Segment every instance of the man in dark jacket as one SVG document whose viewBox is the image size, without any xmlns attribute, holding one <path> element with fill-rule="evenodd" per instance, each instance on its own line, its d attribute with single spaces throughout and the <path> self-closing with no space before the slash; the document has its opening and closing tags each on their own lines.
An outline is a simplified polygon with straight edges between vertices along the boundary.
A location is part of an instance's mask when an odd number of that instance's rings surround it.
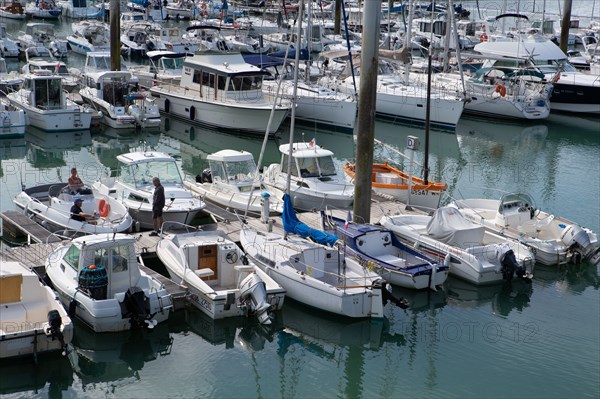
<svg viewBox="0 0 600 399">
<path fill-rule="evenodd" d="M 162 215 L 165 204 L 165 198 L 164 187 L 162 186 L 158 177 L 153 177 L 153 184 L 155 188 L 153 195 L 152 216 L 153 227 L 154 231 L 149 236 L 158 236 L 160 232 L 160 228 L 163 223 L 163 217 Z"/>
<path fill-rule="evenodd" d="M 83 199 L 77 196 L 74 200 L 74 204 L 70 210 L 71 215 L 71 219 L 82 222 L 87 222 L 91 224 L 97 224 L 96 220 L 87 220 L 87 218 L 94 218 L 94 215 L 82 212 L 82 207 Z"/>
</svg>

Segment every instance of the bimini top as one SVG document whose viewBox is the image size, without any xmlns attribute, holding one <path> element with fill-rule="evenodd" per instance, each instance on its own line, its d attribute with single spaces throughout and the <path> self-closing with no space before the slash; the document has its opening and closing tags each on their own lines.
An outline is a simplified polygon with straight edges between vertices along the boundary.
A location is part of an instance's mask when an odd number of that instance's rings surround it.
<svg viewBox="0 0 600 399">
<path fill-rule="evenodd" d="M 551 41 L 540 36 L 535 36 L 527 40 L 504 42 L 483 42 L 476 45 L 474 50 L 485 55 L 489 55 L 497 57 L 516 58 L 523 59 L 532 58 L 538 60 L 559 60 L 566 59 L 566 56 L 559 47 Z"/>
<path fill-rule="evenodd" d="M 312 142 L 307 143 L 304 142 L 300 143 L 293 143 L 293 149 L 292 156 L 295 158 L 316 158 L 320 157 L 333 156 L 333 154 L 331 151 L 324 149 L 317 145 Z M 280 152 L 284 154 L 289 154 L 289 144 L 284 144 L 279 147 Z"/>
<path fill-rule="evenodd" d="M 225 149 L 209 155 L 206 158 L 210 161 L 237 162 L 242 161 L 249 161 L 254 159 L 252 154 L 246 151 L 240 151 L 228 149 Z"/>
<path fill-rule="evenodd" d="M 130 165 L 140 163 L 148 162 L 165 161 L 174 161 L 174 158 L 165 153 L 157 152 L 135 152 L 131 153 L 123 154 L 117 156 L 117 161 Z"/>
</svg>

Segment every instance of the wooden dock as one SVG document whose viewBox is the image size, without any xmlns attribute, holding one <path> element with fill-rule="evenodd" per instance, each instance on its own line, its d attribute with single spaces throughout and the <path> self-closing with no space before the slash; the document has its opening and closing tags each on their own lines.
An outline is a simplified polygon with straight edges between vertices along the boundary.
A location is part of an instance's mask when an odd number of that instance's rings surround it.
<svg viewBox="0 0 600 399">
<path fill-rule="evenodd" d="M 4 234 L 8 234 L 11 238 L 15 240 L 23 238 L 27 238 L 28 243 L 34 242 L 35 243 L 53 243 L 62 241 L 59 237 L 55 236 L 48 230 L 22 213 L 17 211 L 5 211 L 0 213 L 0 217 L 3 221 L 3 230 Z"/>
</svg>

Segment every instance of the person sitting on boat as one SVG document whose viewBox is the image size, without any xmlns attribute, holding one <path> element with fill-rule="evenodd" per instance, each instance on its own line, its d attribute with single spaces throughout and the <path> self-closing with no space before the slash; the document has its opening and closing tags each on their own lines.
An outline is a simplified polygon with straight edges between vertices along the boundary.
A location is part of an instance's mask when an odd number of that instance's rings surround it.
<svg viewBox="0 0 600 399">
<path fill-rule="evenodd" d="M 78 193 L 81 194 L 92 194 L 91 189 L 85 186 L 85 185 L 78 175 L 77 169 L 74 166 L 71 170 L 71 175 L 68 180 L 68 184 L 69 192 L 73 195 Z"/>
<path fill-rule="evenodd" d="M 82 207 L 83 199 L 77 196 L 74 200 L 74 204 L 70 210 L 71 215 L 71 219 L 82 222 L 87 222 L 91 224 L 97 224 L 97 220 L 89 220 L 88 222 L 88 217 L 93 219 L 96 217 L 91 214 L 83 212 Z"/>
</svg>

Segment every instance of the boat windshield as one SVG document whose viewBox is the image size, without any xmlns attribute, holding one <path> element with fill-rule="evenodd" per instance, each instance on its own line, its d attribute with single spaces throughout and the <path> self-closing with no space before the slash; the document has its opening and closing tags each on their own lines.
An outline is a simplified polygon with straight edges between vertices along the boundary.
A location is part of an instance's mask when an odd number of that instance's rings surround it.
<svg viewBox="0 0 600 399">
<path fill-rule="evenodd" d="M 160 63 L 162 64 L 162 69 L 167 70 L 174 70 L 181 71 L 183 67 L 183 64 L 185 60 L 186 59 L 182 57 L 180 58 L 162 58 Z"/>
<path fill-rule="evenodd" d="M 137 163 L 131 166 L 131 173 L 133 177 L 133 182 L 136 188 L 143 188 L 152 184 L 153 177 L 158 177 L 163 185 L 169 185 L 182 184 L 182 179 L 179 170 L 175 161 L 154 161 L 150 162 Z"/>
<path fill-rule="evenodd" d="M 213 180 L 216 176 L 217 180 L 225 181 L 232 183 L 248 182 L 253 180 L 255 176 L 256 166 L 253 159 L 241 161 L 230 161 L 226 162 L 214 161 L 209 161 Z M 222 163 L 223 167 L 220 167 Z"/>
<path fill-rule="evenodd" d="M 316 177 L 336 175 L 335 165 L 332 156 L 325 156 L 323 157 L 316 157 L 296 158 L 300 172 L 302 177 Z"/>
</svg>

